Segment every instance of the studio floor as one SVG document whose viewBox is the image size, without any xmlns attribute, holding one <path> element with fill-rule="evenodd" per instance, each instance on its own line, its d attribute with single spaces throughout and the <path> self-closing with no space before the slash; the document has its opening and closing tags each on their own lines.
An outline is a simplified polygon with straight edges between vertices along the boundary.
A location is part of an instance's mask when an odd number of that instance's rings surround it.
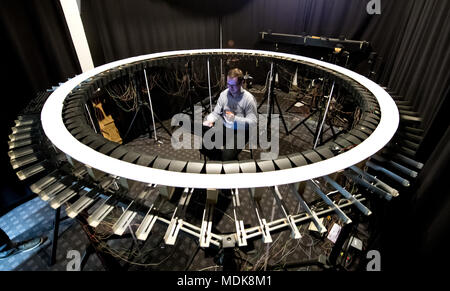
<svg viewBox="0 0 450 291">
<path fill-rule="evenodd" d="M 146 242 L 136 241 L 130 233 L 136 231 L 144 216 L 138 214 L 131 223 L 126 238 L 110 239 L 111 226 L 122 212 L 119 207 L 103 221 L 99 233 L 86 233 L 79 221 L 71 219 L 63 220 L 60 226 L 55 265 L 49 265 L 52 249 L 53 223 L 55 212 L 48 204 L 36 197 L 0 218 L 0 226 L 15 242 L 39 236 L 47 236 L 47 241 L 37 249 L 0 261 L 0 270 L 46 271 L 51 270 L 63 271 L 71 268 L 71 254 L 75 251 L 82 256 L 89 242 L 88 236 L 104 239 L 101 244 L 101 250 L 116 259 L 123 270 L 170 270 L 174 271 L 197 270 L 223 270 L 223 251 L 217 248 L 199 248 L 198 239 L 188 235 L 180 234 L 174 246 L 166 246 L 163 241 L 167 226 L 163 224 L 156 224 Z M 265 244 L 259 239 L 249 241 L 248 247 L 234 249 L 233 257 L 236 270 L 264 270 L 269 266 L 275 269 L 291 264 L 317 259 L 321 255 L 329 255 L 333 244 L 324 237 L 316 237 L 309 229 L 310 223 L 299 224 L 299 230 L 302 235 L 301 239 L 292 239 L 288 230 L 273 234 L 273 244 Z M 167 158 L 184 160 L 201 159 L 198 150 L 174 150 L 170 145 L 170 136 L 161 128 L 157 132 L 160 143 L 145 136 L 139 137 L 126 145 L 131 148 L 135 147 L 150 154 L 156 154 Z M 280 155 L 311 149 L 314 136 L 302 125 L 292 135 L 286 135 L 280 120 Z M 213 233 L 226 234 L 236 232 L 230 197 L 221 193 L 214 214 Z M 200 227 L 205 199 L 205 192 L 195 190 L 185 218 L 192 224 Z M 281 211 L 275 210 L 273 196 L 266 188 L 261 194 L 260 206 L 269 221 L 283 217 Z M 241 191 L 242 217 L 246 227 L 258 225 L 248 191 Z M 303 104 L 283 114 L 289 129 L 308 115 Z M 299 213 L 300 209 L 298 202 L 286 186 L 281 186 L 279 191 L 283 194 L 290 213 Z M 91 254 L 82 270 L 87 271 L 98 271 L 108 269 L 95 254 Z M 281 106 L 284 110 L 294 102 L 298 102 L 297 96 L 279 93 Z M 176 198 L 166 202 L 164 211 L 169 219 L 177 203 Z M 131 183 L 129 195 L 137 195 L 144 185 L 138 183 Z M 318 125 L 318 118 L 311 118 L 306 124 L 313 129 Z M 250 159 L 250 151 L 242 151 L 239 156 L 239 160 Z M 310 265 L 300 266 L 294 270 L 313 270 L 317 267 Z M 336 219 L 332 216 L 327 216 L 329 228 Z M 267 112 L 267 104 L 263 104 L 259 112 Z M 254 158 L 258 158 L 260 150 L 253 151 Z M 60 216 L 65 217 L 64 206 Z M 90 213 L 97 208 L 94 204 Z M 256 95 L 259 103 L 262 97 Z M 315 198 L 310 196 L 311 202 Z"/>
</svg>

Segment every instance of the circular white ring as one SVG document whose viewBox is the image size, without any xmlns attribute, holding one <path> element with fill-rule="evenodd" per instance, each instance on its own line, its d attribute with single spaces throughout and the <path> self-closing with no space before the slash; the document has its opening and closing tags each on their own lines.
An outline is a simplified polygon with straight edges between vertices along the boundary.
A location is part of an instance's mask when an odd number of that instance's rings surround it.
<svg viewBox="0 0 450 291">
<path fill-rule="evenodd" d="M 63 84 L 50 95 L 41 112 L 41 120 L 45 134 L 56 147 L 74 159 L 91 167 L 110 174 L 141 182 L 178 187 L 227 189 L 234 188 L 248 188 L 263 187 L 295 183 L 327 175 L 354 165 L 376 153 L 386 145 L 396 132 L 399 121 L 398 109 L 389 94 L 378 85 L 365 77 L 342 67 L 321 61 L 301 56 L 266 51 L 227 49 L 208 49 L 204 50 L 189 50 L 165 52 L 139 56 L 117 61 L 103 65 L 77 76 Z M 98 152 L 75 139 L 66 128 L 62 116 L 63 103 L 67 95 L 81 82 L 109 69 L 130 63 L 162 57 L 181 55 L 209 54 L 211 53 L 241 53 L 267 57 L 287 58 L 318 65 L 343 74 L 356 81 L 369 90 L 377 99 L 381 113 L 381 119 L 375 131 L 364 141 L 352 149 L 329 159 L 300 167 L 269 172 L 229 174 L 201 174 L 174 172 L 141 166 L 116 159 Z"/>
</svg>

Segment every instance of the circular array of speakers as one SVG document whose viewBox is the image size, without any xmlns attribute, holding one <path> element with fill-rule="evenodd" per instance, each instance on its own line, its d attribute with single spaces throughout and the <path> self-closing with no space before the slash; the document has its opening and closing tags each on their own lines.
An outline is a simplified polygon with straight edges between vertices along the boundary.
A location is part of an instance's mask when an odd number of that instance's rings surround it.
<svg viewBox="0 0 450 291">
<path fill-rule="evenodd" d="M 261 237 L 264 243 L 272 242 L 271 233 L 289 228 L 293 238 L 301 238 L 297 224 L 312 222 L 320 234 L 328 231 L 318 218 L 335 213 L 343 224 L 350 224 L 352 220 L 343 210 L 352 206 L 366 216 L 372 213 L 363 203 L 367 198 L 360 193 L 351 193 L 328 175 L 338 171 L 355 184 L 361 192 L 367 191 L 387 200 L 399 195 L 399 191 L 389 185 L 393 183 L 403 189 L 410 186 L 409 179 L 415 179 L 423 164 L 415 161 L 415 151 L 423 133 L 419 127 L 421 120 L 404 101 L 393 98 L 383 88 L 359 74 L 335 65 L 299 56 L 272 52 L 244 50 L 192 50 L 160 53 L 131 58 L 104 65 L 77 76 L 56 88 L 50 96 L 45 92 L 32 101 L 33 105 L 16 119 L 9 142 L 11 163 L 20 180 L 37 178 L 29 188 L 56 210 L 65 204 L 68 217 L 82 216 L 90 226 L 96 227 L 117 208 L 121 209 L 119 218 L 115 217 L 111 231 L 120 236 L 128 230 L 135 232 L 137 240 L 146 241 L 156 221 L 168 226 L 163 241 L 169 245 L 174 245 L 178 234 L 182 232 L 198 238 L 201 247 L 216 246 L 220 247 L 245 246 L 250 239 Z M 108 140 L 94 131 L 88 106 L 96 91 L 114 80 L 152 68 L 176 62 L 210 59 L 224 60 L 231 57 L 264 60 L 268 62 L 291 64 L 298 69 L 331 81 L 345 89 L 361 112 L 361 116 L 351 130 L 331 141 L 312 150 L 281 156 L 274 160 L 255 160 L 220 162 L 170 160 L 157 154 L 149 155 Z M 231 195 L 235 233 L 220 235 L 212 232 L 212 222 L 219 189 L 229 189 Z M 195 189 L 207 189 L 201 226 L 187 220 L 185 213 Z M 261 191 L 270 190 L 278 210 L 282 218 L 269 219 L 259 204 L 262 198 Z M 306 202 L 302 192 L 305 188 L 297 182 L 307 181 L 310 188 L 326 206 L 317 207 Z M 159 207 L 172 197 L 176 188 L 182 192 L 175 210 L 168 217 Z M 249 226 L 242 212 L 245 208 L 253 209 L 257 224 Z M 288 203 L 290 194 L 302 208 L 302 212 L 290 212 Z M 138 181 L 142 188 L 129 195 L 128 180 Z M 130 226 L 133 220 L 139 220 L 139 227 L 134 231 Z M 388 178 L 387 184 L 375 176 L 374 172 Z M 366 170 L 354 165 L 365 160 Z M 338 198 L 331 196 L 331 192 L 340 194 Z M 47 100 L 41 112 L 43 100 Z M 248 203 L 240 203 L 249 197 Z M 400 121 L 401 128 L 396 133 Z"/>
<path fill-rule="evenodd" d="M 92 168 L 115 176 L 145 183 L 185 188 L 226 189 L 265 187 L 295 183 L 327 175 L 352 166 L 370 157 L 384 147 L 395 134 L 399 121 L 398 109 L 389 94 L 374 82 L 354 72 L 338 66 L 317 60 L 295 55 L 264 51 L 246 50 L 215 50 L 211 49 L 165 52 L 135 57 L 107 64 L 77 76 L 63 84 L 52 93 L 45 104 L 41 113 L 42 127 L 46 135 L 53 145 L 69 157 Z M 270 62 L 278 62 L 293 63 L 301 69 L 316 73 L 344 88 L 350 93 L 362 113 L 358 122 L 348 133 L 341 135 L 336 139 L 315 149 L 279 157 L 274 160 L 256 160 L 221 162 L 184 161 L 173 160 L 128 149 L 123 145 L 109 141 L 93 130 L 86 106 L 95 91 L 116 79 L 149 68 L 180 59 L 205 58 L 226 58 L 232 56 L 247 58 L 263 58 Z"/>
</svg>

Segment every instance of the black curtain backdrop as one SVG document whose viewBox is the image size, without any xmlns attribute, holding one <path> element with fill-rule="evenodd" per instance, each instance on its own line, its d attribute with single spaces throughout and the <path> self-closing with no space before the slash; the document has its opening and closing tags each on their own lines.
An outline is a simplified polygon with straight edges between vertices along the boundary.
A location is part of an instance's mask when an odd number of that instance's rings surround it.
<svg viewBox="0 0 450 291">
<path fill-rule="evenodd" d="M 10 164 L 8 154 L 8 136 L 18 114 L 39 91 L 43 91 L 56 85 L 81 72 L 63 14 L 58 1 L 14 1 L 6 0 L 0 2 L 0 32 L 2 43 L 2 63 L 1 78 L 3 103 L 0 116 L 1 120 L 1 149 L 0 160 L 2 167 L 2 182 L 0 186 L 0 216 L 19 203 L 33 196 L 29 190 L 27 181 L 20 182 Z"/>
<path fill-rule="evenodd" d="M 15 66 L 20 66 L 23 75 L 21 82 L 29 84 L 32 92 L 44 90 L 81 72 L 76 55 L 59 1 L 55 0 L 40 1 L 36 0 L 32 1 L 17 1 L 7 0 L 1 2 L 0 14 L 1 18 L 0 22 L 4 30 L 5 44 L 10 48 L 14 55 L 19 61 L 19 63 L 15 62 Z"/>
<path fill-rule="evenodd" d="M 205 8 L 199 3 L 205 1 L 169 1 L 147 0 L 101 0 L 99 1 L 81 1 L 81 13 L 91 51 L 92 51 L 95 66 L 116 60 L 155 52 L 184 49 L 215 48 L 219 45 L 219 23 L 216 16 L 190 9 L 194 7 Z"/>
<path fill-rule="evenodd" d="M 408 241 L 414 241 L 416 248 L 421 251 L 417 254 L 417 259 L 434 269 L 440 268 L 432 263 L 436 261 L 447 262 L 450 257 L 447 244 L 446 235 L 450 227 L 450 191 L 448 186 L 450 170 L 450 128 L 447 123 L 446 129 L 437 143 L 433 144 L 433 149 L 429 158 L 422 171 L 417 184 L 418 188 L 409 205 L 410 212 L 408 218 L 410 223 L 404 232 L 404 237 Z M 416 259 L 415 253 L 411 252 L 414 256 L 408 259 Z M 447 107 L 447 116 L 449 112 Z"/>
<path fill-rule="evenodd" d="M 170 0 L 83 0 L 81 6 L 82 16 L 95 64 L 98 65 L 128 57 L 162 51 L 201 48 L 220 48 L 219 28 L 221 23 L 223 31 L 222 47 L 227 48 L 255 48 L 259 37 L 258 32 L 269 31 L 291 34 L 303 34 L 332 37 L 343 35 L 348 39 L 369 41 L 381 59 L 377 80 L 381 83 L 390 87 L 406 97 L 423 116 L 425 129 L 429 129 L 444 98 L 443 94 L 449 82 L 449 55 L 447 51 L 450 29 L 449 16 L 450 2 L 439 0 L 413 0 L 381 1 L 381 15 L 369 15 L 366 10 L 368 0 L 285 0 L 281 2 L 273 0 L 215 1 L 200 0 L 192 1 Z"/>
</svg>

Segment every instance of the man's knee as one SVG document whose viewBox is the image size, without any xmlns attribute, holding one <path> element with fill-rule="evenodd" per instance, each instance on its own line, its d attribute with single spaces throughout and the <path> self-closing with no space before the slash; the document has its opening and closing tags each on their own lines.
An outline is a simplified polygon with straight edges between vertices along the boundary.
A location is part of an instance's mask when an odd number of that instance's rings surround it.
<svg viewBox="0 0 450 291">
<path fill-rule="evenodd" d="M 226 149 L 222 151 L 222 161 L 227 161 L 236 160 L 238 156 L 241 151 L 242 150 L 236 149 Z"/>
</svg>

